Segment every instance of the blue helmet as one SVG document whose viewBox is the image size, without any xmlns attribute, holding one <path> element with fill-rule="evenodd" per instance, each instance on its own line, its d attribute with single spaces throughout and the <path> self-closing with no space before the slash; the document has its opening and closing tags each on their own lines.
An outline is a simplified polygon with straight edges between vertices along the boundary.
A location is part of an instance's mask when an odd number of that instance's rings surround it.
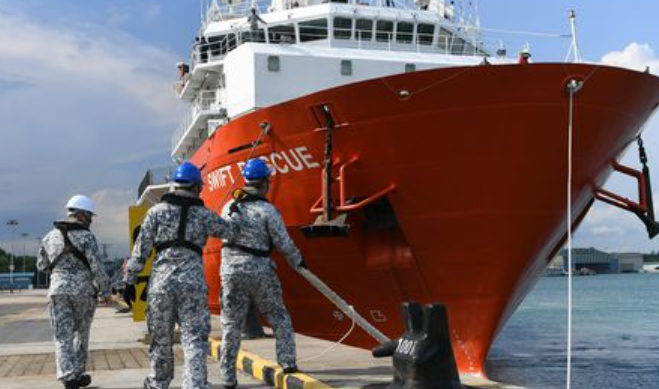
<svg viewBox="0 0 659 389">
<path fill-rule="evenodd" d="M 178 167 L 174 173 L 172 178 L 174 182 L 178 184 L 182 184 L 188 186 L 198 185 L 202 185 L 203 183 L 200 170 L 193 164 L 189 162 L 185 162 L 178 166 Z"/>
<path fill-rule="evenodd" d="M 258 158 L 254 158 L 247 161 L 243 169 L 242 174 L 246 181 L 252 181 L 259 180 L 267 178 L 271 175 L 272 171 L 270 167 L 263 160 Z"/>
</svg>

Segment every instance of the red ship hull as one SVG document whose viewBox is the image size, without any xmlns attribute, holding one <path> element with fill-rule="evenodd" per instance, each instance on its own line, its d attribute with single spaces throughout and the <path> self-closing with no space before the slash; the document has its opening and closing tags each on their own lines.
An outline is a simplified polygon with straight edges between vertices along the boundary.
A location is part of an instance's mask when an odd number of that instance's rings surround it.
<svg viewBox="0 0 659 389">
<path fill-rule="evenodd" d="M 245 161 L 264 121 L 271 123 L 272 131 L 254 151 L 254 156 L 264 156 L 278 169 L 269 197 L 281 211 L 290 232 L 312 270 L 381 331 L 394 339 L 404 330 L 399 305 L 403 301 L 442 302 L 448 307 L 453 346 L 461 373 L 483 374 L 483 364 L 496 334 L 535 283 L 566 238 L 566 200 L 568 121 L 567 81 L 572 78 L 586 80 L 583 88 L 575 97 L 574 140 L 573 227 L 584 217 L 594 199 L 594 188 L 601 186 L 612 171 L 611 167 L 659 104 L 659 79 L 648 74 L 591 65 L 537 64 L 438 69 L 361 82 L 328 90 L 249 113 L 218 129 L 194 156 L 209 181 L 202 195 L 209 207 L 219 209 L 232 185 L 240 187 L 238 162 Z M 315 106 L 328 103 L 339 126 L 334 131 L 334 160 L 337 168 L 354 158 L 355 162 L 345 167 L 345 198 L 364 199 L 394 185 L 381 201 L 347 213 L 351 231 L 347 238 L 306 239 L 299 227 L 313 223 L 317 215 L 309 212 L 321 195 L 324 134 Z M 336 340 L 352 325 L 330 302 L 275 256 L 296 332 L 327 339 Z M 212 240 L 206 248 L 205 258 L 212 310 L 218 312 L 220 242 Z M 355 330 L 345 343 L 370 348 L 376 342 L 361 330 Z M 335 198 L 339 199 L 338 184 L 333 187 Z"/>
</svg>

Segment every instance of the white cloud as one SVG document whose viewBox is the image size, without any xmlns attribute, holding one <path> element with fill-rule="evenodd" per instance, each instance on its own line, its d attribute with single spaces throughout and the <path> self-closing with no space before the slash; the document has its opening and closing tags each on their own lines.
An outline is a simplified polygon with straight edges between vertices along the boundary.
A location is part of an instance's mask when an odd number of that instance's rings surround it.
<svg viewBox="0 0 659 389">
<path fill-rule="evenodd" d="M 640 71 L 644 71 L 649 66 L 652 73 L 659 74 L 659 58 L 656 57 L 654 51 L 650 45 L 633 42 L 628 45 L 624 50 L 611 52 L 603 56 L 601 62 L 608 65 L 628 68 Z"/>
<path fill-rule="evenodd" d="M 60 24 L 50 19 L 41 21 L 0 7 L 0 199 L 0 216 L 20 220 L 21 230 L 34 236 L 43 235 L 52 227 L 52 221 L 63 216 L 63 206 L 70 195 L 77 193 L 91 194 L 99 201 L 100 216 L 94 226 L 101 242 L 113 243 L 112 253 L 120 256 L 127 254 L 127 206 L 136 200 L 136 188 L 146 169 L 168 164 L 170 139 L 185 109 L 185 105 L 176 99 L 170 85 L 176 76 L 174 66 L 178 56 L 140 41 L 118 29 L 110 29 L 88 22 Z M 0 230 L 0 240 L 7 241 L 7 232 Z"/>
<path fill-rule="evenodd" d="M 125 254 L 128 250 L 128 239 L 129 235 L 128 218 L 128 208 L 135 200 L 133 191 L 112 189 L 102 189 L 91 194 L 91 198 L 95 201 L 97 215 L 92 226 L 93 230 L 96 235 L 99 242 L 111 244 L 111 251 L 120 255 Z"/>
<path fill-rule="evenodd" d="M 0 13 L 0 74 L 4 73 L 16 80 L 40 86 L 52 86 L 64 84 L 83 88 L 108 88 L 131 99 L 137 105 L 145 108 L 152 119 L 167 123 L 175 123 L 181 115 L 181 104 L 175 99 L 170 85 L 174 75 L 173 69 L 176 58 L 173 54 L 161 51 L 115 31 L 106 31 L 98 26 L 75 29 L 40 25 L 20 16 Z"/>
</svg>

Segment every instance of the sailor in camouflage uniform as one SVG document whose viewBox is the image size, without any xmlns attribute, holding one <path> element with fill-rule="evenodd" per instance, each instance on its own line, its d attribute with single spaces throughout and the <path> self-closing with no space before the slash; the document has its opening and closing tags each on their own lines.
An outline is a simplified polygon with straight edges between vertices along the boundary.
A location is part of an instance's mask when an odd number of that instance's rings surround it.
<svg viewBox="0 0 659 389">
<path fill-rule="evenodd" d="M 232 200 L 223 209 L 222 216 L 236 224 L 240 231 L 240 235 L 233 239 L 226 239 L 223 244 L 221 269 L 222 287 L 221 305 L 222 341 L 220 367 L 224 388 L 233 388 L 237 385 L 236 370 L 236 361 L 241 341 L 241 334 L 251 300 L 255 303 L 260 313 L 264 315 L 273 329 L 276 340 L 277 361 L 287 374 L 297 372 L 294 333 L 289 315 L 283 302 L 281 286 L 271 256 L 273 247 L 283 253 L 290 266 L 296 268 L 305 266 L 302 256 L 287 232 L 281 216 L 274 206 L 265 199 L 269 186 L 270 167 L 259 158 L 248 161 L 242 173 L 246 183 L 245 187 L 236 191 Z"/>
<path fill-rule="evenodd" d="M 210 315 L 208 305 L 208 292 L 202 259 L 202 250 L 209 236 L 228 238 L 233 238 L 234 228 L 205 206 L 199 195 L 203 183 L 199 169 L 187 161 L 178 167 L 173 176 L 174 191 L 163 196 L 162 202 L 152 207 L 148 212 L 143 222 L 130 259 L 127 265 L 126 292 L 131 300 L 135 300 L 135 283 L 152 249 L 155 248 L 157 254 L 153 264 L 148 288 L 147 324 L 152 338 L 150 350 L 151 360 L 151 372 L 144 382 L 145 389 L 167 389 L 174 375 L 174 358 L 172 349 L 175 324 L 179 324 L 185 360 L 185 367 L 182 389 L 208 389 L 207 372 L 208 339 L 210 332 Z"/>
<path fill-rule="evenodd" d="M 91 376 L 85 375 L 90 328 L 96 307 L 97 293 L 101 294 L 106 302 L 110 302 L 110 291 L 109 280 L 104 270 L 95 236 L 89 231 L 94 209 L 93 201 L 86 196 L 76 195 L 67 202 L 68 216 L 66 220 L 55 222 L 55 228 L 44 237 L 38 252 L 37 266 L 40 271 L 50 273 L 49 306 L 52 326 L 54 330 L 54 336 L 56 351 L 57 379 L 61 381 L 66 389 L 77 389 L 91 384 Z"/>
</svg>

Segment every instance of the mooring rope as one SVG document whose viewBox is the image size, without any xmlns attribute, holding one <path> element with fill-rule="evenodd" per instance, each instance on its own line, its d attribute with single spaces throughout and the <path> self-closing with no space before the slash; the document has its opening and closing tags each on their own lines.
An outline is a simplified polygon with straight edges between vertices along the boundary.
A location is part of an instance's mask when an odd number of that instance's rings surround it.
<svg viewBox="0 0 659 389">
<path fill-rule="evenodd" d="M 568 305 L 567 309 L 568 313 L 567 324 L 567 345 L 566 368 L 567 372 L 566 381 L 566 388 L 571 389 L 571 384 L 572 346 L 572 278 L 573 274 L 572 267 L 572 195 L 571 191 L 573 178 L 573 166 L 572 168 L 573 158 L 572 154 L 573 148 L 573 134 L 574 112 L 574 95 L 580 90 L 583 85 L 583 81 L 572 79 L 567 86 L 569 97 L 568 133 L 567 156 L 567 215 L 567 251 L 568 273 Z"/>
<path fill-rule="evenodd" d="M 300 268 L 296 270 L 302 276 L 346 315 L 354 320 L 358 326 L 364 330 L 369 335 L 381 343 L 388 342 L 390 339 L 383 334 L 358 313 L 355 309 L 344 300 L 326 284 L 310 271 L 305 268 Z"/>
<path fill-rule="evenodd" d="M 355 319 L 352 317 L 352 322 L 350 327 L 344 335 L 340 339 L 336 341 L 331 345 L 319 353 L 313 356 L 297 360 L 298 363 L 314 360 L 321 357 L 331 351 L 335 348 L 342 344 L 353 331 L 355 327 L 356 323 Z M 350 306 L 350 307 L 354 312 L 354 307 Z"/>
</svg>

